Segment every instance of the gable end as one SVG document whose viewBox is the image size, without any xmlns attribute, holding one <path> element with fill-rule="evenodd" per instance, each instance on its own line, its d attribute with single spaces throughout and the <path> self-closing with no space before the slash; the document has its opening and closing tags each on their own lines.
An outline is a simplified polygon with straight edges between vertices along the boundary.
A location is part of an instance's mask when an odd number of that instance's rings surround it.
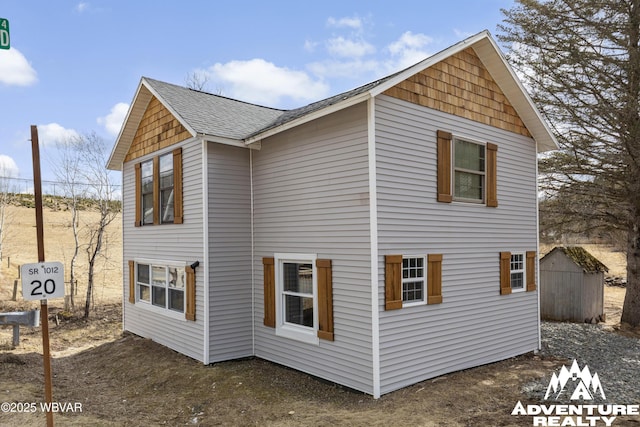
<svg viewBox="0 0 640 427">
<path fill-rule="evenodd" d="M 412 76 L 382 93 L 386 95 L 451 114 L 530 137 L 531 135 L 513 107 L 472 48 L 468 48 L 451 56 Z"/>
<path fill-rule="evenodd" d="M 125 157 L 125 162 L 130 161 L 143 156 L 157 151 L 187 139 L 193 136 L 164 105 L 153 95 L 144 113 L 137 130 L 130 148 Z"/>
</svg>

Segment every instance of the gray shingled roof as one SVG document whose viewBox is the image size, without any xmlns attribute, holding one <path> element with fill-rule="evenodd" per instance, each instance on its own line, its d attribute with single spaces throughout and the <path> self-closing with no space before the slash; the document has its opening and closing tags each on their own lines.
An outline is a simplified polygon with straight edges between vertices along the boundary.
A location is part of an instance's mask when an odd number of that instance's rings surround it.
<svg viewBox="0 0 640 427">
<path fill-rule="evenodd" d="M 144 77 L 145 82 L 156 92 L 193 131 L 200 134 L 241 140 L 267 126 L 285 113 L 285 111 L 256 105 L 171 84 Z"/>
<path fill-rule="evenodd" d="M 244 139 L 279 126 L 296 119 L 366 92 L 388 80 L 399 73 L 395 73 L 384 78 L 359 87 L 307 105 L 302 107 L 290 110 L 283 110 L 266 107 L 191 89 L 144 77 L 149 86 L 158 93 L 195 132 L 208 135 L 236 139 Z"/>
<path fill-rule="evenodd" d="M 250 136 L 275 128 L 288 122 L 348 99 L 368 91 L 390 79 L 397 74 L 400 74 L 398 72 L 384 78 L 364 85 L 359 87 L 302 107 L 286 111 L 272 122 L 263 128 L 259 129 Z"/>
</svg>

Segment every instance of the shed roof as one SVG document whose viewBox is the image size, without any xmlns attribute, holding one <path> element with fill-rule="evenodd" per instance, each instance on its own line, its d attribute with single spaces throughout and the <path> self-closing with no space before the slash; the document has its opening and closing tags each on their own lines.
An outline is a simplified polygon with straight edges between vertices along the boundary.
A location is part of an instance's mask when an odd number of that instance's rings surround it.
<svg viewBox="0 0 640 427">
<path fill-rule="evenodd" d="M 542 258 L 541 262 L 554 253 L 559 251 L 563 253 L 586 273 L 608 272 L 609 271 L 608 267 L 582 247 L 578 246 L 570 246 L 568 247 L 556 247 Z"/>
</svg>

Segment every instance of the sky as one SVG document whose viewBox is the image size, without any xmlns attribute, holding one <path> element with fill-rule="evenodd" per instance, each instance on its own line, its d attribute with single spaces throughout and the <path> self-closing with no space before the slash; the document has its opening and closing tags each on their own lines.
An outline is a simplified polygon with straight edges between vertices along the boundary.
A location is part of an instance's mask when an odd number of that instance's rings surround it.
<svg viewBox="0 0 640 427">
<path fill-rule="evenodd" d="M 323 0 L 319 1 L 171 0 L 1 0 L 0 17 L 9 20 L 10 50 L 0 50 L 0 176 L 33 179 L 30 126 L 38 125 L 43 180 L 56 181 L 52 163 L 58 146 L 71 138 L 94 133 L 113 146 L 142 76 L 186 86 L 189 76 L 197 76 L 206 91 L 274 108 L 295 108 L 354 88 L 407 67 L 480 31 L 488 30 L 495 36 L 503 17 L 500 10 L 514 7 L 514 0 L 454 0 L 378 1 Z"/>
</svg>

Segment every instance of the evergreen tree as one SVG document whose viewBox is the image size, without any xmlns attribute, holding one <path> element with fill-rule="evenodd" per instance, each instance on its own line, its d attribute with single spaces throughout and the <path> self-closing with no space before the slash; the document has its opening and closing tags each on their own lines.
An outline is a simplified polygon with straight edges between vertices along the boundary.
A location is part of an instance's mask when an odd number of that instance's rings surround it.
<svg viewBox="0 0 640 427">
<path fill-rule="evenodd" d="M 626 238 L 627 268 L 627 289 L 621 320 L 634 326 L 640 325 L 640 34 L 640 0 L 519 0 L 511 10 L 503 10 L 505 21 L 499 28 L 499 40 L 508 46 L 508 60 L 518 72 L 532 94 L 533 99 L 554 128 L 561 149 L 542 158 L 539 165 L 548 202 L 551 227 L 571 223 L 571 228 L 576 232 L 576 225 L 608 232 L 622 230 Z"/>
</svg>

